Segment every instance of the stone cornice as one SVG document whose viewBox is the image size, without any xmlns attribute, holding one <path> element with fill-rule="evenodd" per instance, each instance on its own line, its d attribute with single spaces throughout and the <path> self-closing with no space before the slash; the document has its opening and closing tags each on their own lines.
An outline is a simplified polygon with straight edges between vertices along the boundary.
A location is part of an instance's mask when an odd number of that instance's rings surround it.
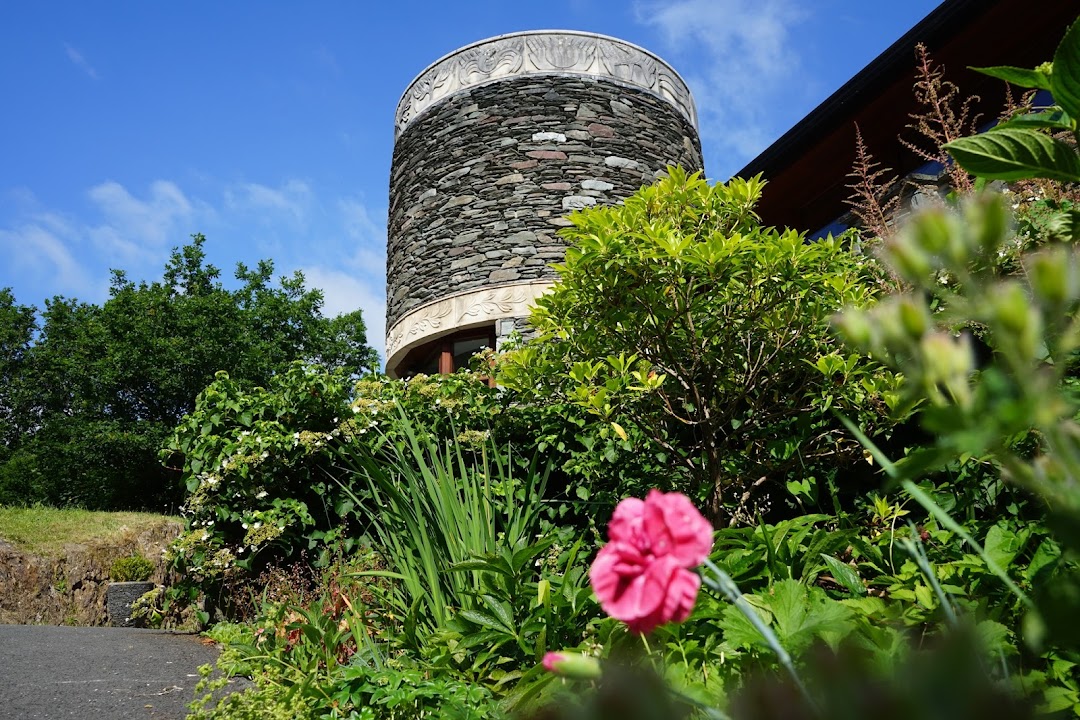
<svg viewBox="0 0 1080 720">
<path fill-rule="evenodd" d="M 528 316 L 534 301 L 551 287 L 551 281 L 536 281 L 483 288 L 458 294 L 420 306 L 409 312 L 389 328 L 386 335 L 387 370 L 392 372 L 413 348 L 456 330 L 484 325 L 502 319 Z"/>
<path fill-rule="evenodd" d="M 397 106 L 395 137 L 403 131 L 414 118 L 442 99 L 464 89 L 498 80 L 528 75 L 549 74 L 566 76 L 581 75 L 603 78 L 644 90 L 671 103 L 697 131 L 696 109 L 688 88 L 677 72 L 661 59 L 641 47 L 615 38 L 596 34 L 561 30 L 543 30 L 508 34 L 480 41 L 459 49 L 439 59 L 423 71 L 408 87 Z"/>
</svg>

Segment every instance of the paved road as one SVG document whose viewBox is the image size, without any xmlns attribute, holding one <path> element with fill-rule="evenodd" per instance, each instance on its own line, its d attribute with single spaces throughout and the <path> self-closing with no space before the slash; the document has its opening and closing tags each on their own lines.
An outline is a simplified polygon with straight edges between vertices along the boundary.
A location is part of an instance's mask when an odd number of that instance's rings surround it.
<svg viewBox="0 0 1080 720">
<path fill-rule="evenodd" d="M 218 649 L 202 644 L 198 636 L 139 629 L 0 625 L 0 718 L 7 720 L 31 720 L 65 718 L 113 720 L 182 719 L 192 698 L 199 665 L 214 662 Z"/>
</svg>

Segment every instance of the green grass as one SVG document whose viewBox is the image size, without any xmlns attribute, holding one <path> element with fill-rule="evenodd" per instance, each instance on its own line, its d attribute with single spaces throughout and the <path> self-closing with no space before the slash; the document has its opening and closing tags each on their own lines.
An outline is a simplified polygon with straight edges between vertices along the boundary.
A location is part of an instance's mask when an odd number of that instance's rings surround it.
<svg viewBox="0 0 1080 720">
<path fill-rule="evenodd" d="M 182 523 L 180 518 L 148 513 L 130 512 L 104 512 L 44 507 L 16 508 L 0 506 L 0 538 L 27 553 L 47 556 L 60 555 L 66 546 L 75 544 L 104 543 L 121 540 L 127 537 L 170 522 Z"/>
</svg>

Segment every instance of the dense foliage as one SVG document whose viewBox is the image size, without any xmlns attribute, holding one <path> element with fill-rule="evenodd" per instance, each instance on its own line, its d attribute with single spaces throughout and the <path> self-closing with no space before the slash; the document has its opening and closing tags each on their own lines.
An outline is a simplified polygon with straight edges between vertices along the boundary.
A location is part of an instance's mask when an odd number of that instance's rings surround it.
<svg viewBox="0 0 1080 720">
<path fill-rule="evenodd" d="M 646 437 L 637 441 L 636 452 L 663 452 L 667 465 L 680 469 L 684 483 L 670 477 L 667 482 L 710 504 L 716 517 L 732 523 L 745 522 L 789 496 L 788 481 L 813 483 L 849 463 L 856 449 L 827 411 L 834 406 L 878 425 L 894 380 L 863 359 L 841 355 L 828 330 L 828 318 L 842 307 L 867 305 L 881 285 L 873 262 L 850 251 L 843 237 L 808 243 L 800 232 L 762 227 L 753 211 L 763 185 L 757 178 L 712 185 L 672 167 L 668 176 L 617 205 L 570 214 L 571 226 L 560 233 L 571 243 L 554 289 L 539 299 L 531 320 L 540 337 L 499 361 L 497 379 L 537 404 L 578 405 L 611 425 L 614 433 L 629 444 L 628 428 Z"/>
<path fill-rule="evenodd" d="M 134 283 L 115 270 L 108 300 L 99 306 L 61 297 L 48 300 L 38 326 L 33 309 L 17 305 L 8 290 L 0 296 L 0 313 L 4 318 L 0 394 L 0 430 L 5 444 L 0 453 L 0 502 L 78 505 L 94 508 L 174 508 L 183 494 L 176 474 L 158 462 L 158 452 L 170 432 L 194 406 L 196 396 L 221 370 L 247 385 L 265 384 L 295 359 L 356 373 L 370 366 L 374 358 L 359 311 L 330 320 L 321 315 L 322 293 L 306 289 L 301 274 L 273 282 L 273 264 L 264 260 L 255 268 L 237 267 L 238 290 L 223 287 L 218 269 L 205 263 L 204 238 L 196 235 L 190 244 L 173 252 L 160 281 Z"/>
<path fill-rule="evenodd" d="M 185 581 L 144 600 L 147 618 L 168 623 L 180 601 L 203 595 L 202 620 L 213 610 L 248 617 L 248 624 L 218 623 L 210 634 L 228 645 L 218 670 L 252 677 L 251 689 L 219 699 L 225 680 L 206 668 L 193 718 L 726 718 L 925 717 L 946 720 L 1080 716 L 1080 535 L 1080 411 L 1075 360 L 1080 344 L 1080 271 L 1069 185 L 1060 180 L 1080 114 L 1080 22 L 1059 47 L 1052 69 L 993 71 L 1016 82 L 1051 84 L 1060 103 L 966 147 L 981 157 L 955 156 L 980 188 L 1002 163 L 1014 183 L 1003 196 L 953 196 L 897 233 L 881 223 L 883 275 L 897 280 L 890 295 L 871 261 L 838 238 L 808 244 L 799 233 L 761 228 L 753 216 L 756 180 L 712 186 L 678 171 L 615 208 L 575 212 L 560 282 L 537 310 L 538 339 L 479 360 L 484 372 L 395 380 L 295 362 L 258 386 L 219 372 L 171 433 L 164 455 L 184 476 L 188 528 L 170 551 Z M 3 373 L 34 354 L 13 299 L 0 297 L 15 331 L 4 337 Z M 1046 139 L 1012 141 L 1018 128 L 1053 139 L 1053 151 L 1016 159 Z M 1015 225 L 1008 204 L 1041 181 L 1040 199 L 1020 201 Z M 888 411 L 908 413 L 904 432 L 889 434 Z M 728 521 L 713 532 L 699 509 Z M 505 384 L 489 387 L 492 369 Z"/>
</svg>

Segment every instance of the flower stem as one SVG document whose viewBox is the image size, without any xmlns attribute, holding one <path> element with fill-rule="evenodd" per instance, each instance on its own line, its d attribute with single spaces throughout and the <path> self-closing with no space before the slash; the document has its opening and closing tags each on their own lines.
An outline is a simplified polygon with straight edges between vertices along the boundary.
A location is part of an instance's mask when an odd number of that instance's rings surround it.
<svg viewBox="0 0 1080 720">
<path fill-rule="evenodd" d="M 740 610 L 769 645 L 812 710 L 817 711 L 817 707 L 798 674 L 790 656 L 770 627 L 762 619 L 746 599 L 729 575 L 717 566 L 711 560 L 705 559 L 704 565 L 714 577 L 702 573 L 702 580 L 712 590 L 721 594 Z"/>
</svg>

